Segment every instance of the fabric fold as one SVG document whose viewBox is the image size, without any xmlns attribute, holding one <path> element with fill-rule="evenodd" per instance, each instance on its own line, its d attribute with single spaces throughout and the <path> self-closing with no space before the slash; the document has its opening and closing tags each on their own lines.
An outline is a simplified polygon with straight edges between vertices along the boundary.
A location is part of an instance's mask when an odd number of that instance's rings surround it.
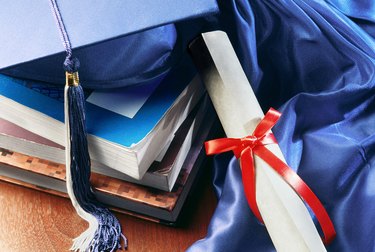
<svg viewBox="0 0 375 252">
<path fill-rule="evenodd" d="M 230 37 L 239 58 L 261 105 L 265 110 L 272 106 L 284 113 L 273 131 L 288 163 L 311 188 L 322 202 L 332 219 L 338 235 L 331 245 L 327 247 L 328 251 L 373 251 L 375 247 L 373 237 L 375 213 L 375 126 L 375 42 L 370 30 L 363 26 L 361 15 L 370 15 L 372 5 L 350 2 L 357 6 L 355 17 L 346 12 L 343 6 L 345 2 L 333 1 L 303 1 L 299 0 L 267 1 L 242 1 L 232 0 L 220 2 L 221 12 L 218 21 Z M 238 164 L 234 157 L 228 165 L 226 157 L 217 156 L 214 163 L 214 187 L 219 199 L 218 205 L 208 229 L 206 237 L 192 245 L 187 251 L 271 251 L 275 250 L 264 226 L 259 223 L 246 205 Z M 367 27 L 374 27 L 372 21 L 367 18 Z"/>
</svg>

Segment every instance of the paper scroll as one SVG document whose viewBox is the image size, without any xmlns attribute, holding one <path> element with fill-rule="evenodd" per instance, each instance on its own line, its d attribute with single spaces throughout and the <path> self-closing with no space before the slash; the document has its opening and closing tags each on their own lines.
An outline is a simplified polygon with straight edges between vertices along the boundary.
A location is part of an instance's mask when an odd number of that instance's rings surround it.
<svg viewBox="0 0 375 252">
<path fill-rule="evenodd" d="M 203 34 L 190 45 L 190 50 L 211 99 L 226 133 L 227 137 L 240 138 L 252 134 L 256 126 L 264 115 L 249 83 L 226 33 L 219 31 L 215 31 Z M 326 251 L 318 232 L 303 202 L 288 184 L 272 169 L 262 160 L 256 156 L 255 160 L 256 172 L 256 195 L 258 206 L 267 229 L 277 251 L 289 252 L 294 251 Z M 283 161 L 283 156 L 277 144 L 266 146 Z"/>
</svg>

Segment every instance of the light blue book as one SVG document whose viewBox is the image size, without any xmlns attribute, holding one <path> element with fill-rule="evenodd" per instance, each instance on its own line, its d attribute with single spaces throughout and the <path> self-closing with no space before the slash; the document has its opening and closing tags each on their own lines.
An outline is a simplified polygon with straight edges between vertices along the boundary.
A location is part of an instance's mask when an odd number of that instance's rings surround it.
<svg viewBox="0 0 375 252">
<path fill-rule="evenodd" d="M 166 144 L 171 141 L 175 132 L 202 96 L 204 92 L 203 86 L 195 75 L 195 71 L 189 62 L 185 62 L 170 72 L 163 80 L 147 85 L 143 85 L 119 89 L 86 91 L 86 110 L 89 147 L 91 158 L 105 165 L 140 180 Z M 61 145 L 65 145 L 65 128 L 63 124 L 64 117 L 63 94 L 63 87 L 58 87 L 43 83 L 12 78 L 4 75 L 0 75 L 0 117 Z"/>
</svg>

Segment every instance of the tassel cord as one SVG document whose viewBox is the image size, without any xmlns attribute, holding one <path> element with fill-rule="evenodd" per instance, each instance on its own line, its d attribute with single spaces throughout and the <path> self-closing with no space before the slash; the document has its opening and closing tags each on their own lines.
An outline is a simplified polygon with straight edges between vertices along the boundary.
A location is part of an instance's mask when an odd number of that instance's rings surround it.
<svg viewBox="0 0 375 252">
<path fill-rule="evenodd" d="M 121 232 L 121 226 L 118 220 L 110 211 L 97 201 L 94 193 L 90 184 L 91 164 L 88 148 L 85 118 L 85 99 L 83 90 L 79 82 L 78 75 L 78 70 L 80 66 L 79 60 L 73 57 L 71 43 L 56 0 L 50 0 L 51 9 L 55 18 L 66 53 L 66 58 L 63 65 L 67 75 L 67 84 L 64 97 L 65 103 L 66 145 L 66 177 L 68 194 L 75 209 L 78 215 L 89 223 L 89 228 L 74 240 L 71 250 L 84 252 L 115 251 L 121 248 L 121 241 L 123 238 L 125 250 L 127 247 L 127 242 L 126 238 Z"/>
</svg>

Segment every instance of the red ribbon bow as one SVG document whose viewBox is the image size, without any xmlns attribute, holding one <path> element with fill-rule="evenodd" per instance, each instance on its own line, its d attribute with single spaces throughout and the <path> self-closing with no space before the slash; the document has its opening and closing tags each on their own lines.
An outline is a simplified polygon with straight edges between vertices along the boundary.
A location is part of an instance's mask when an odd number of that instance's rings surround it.
<svg viewBox="0 0 375 252">
<path fill-rule="evenodd" d="M 242 174 L 242 178 L 245 194 L 249 205 L 252 211 L 259 221 L 263 223 L 263 221 L 256 202 L 256 188 L 255 177 L 254 154 L 260 157 L 282 177 L 310 207 L 314 213 L 322 229 L 324 235 L 323 240 L 325 244 L 330 243 L 336 235 L 334 227 L 324 207 L 317 197 L 298 175 L 285 163 L 264 146 L 270 144 L 278 144 L 270 129 L 276 124 L 282 113 L 271 108 L 257 126 L 252 135 L 242 138 L 224 138 L 208 141 L 205 144 L 206 151 L 207 155 L 211 155 L 229 151 L 233 151 L 236 157 L 240 159 Z"/>
</svg>

